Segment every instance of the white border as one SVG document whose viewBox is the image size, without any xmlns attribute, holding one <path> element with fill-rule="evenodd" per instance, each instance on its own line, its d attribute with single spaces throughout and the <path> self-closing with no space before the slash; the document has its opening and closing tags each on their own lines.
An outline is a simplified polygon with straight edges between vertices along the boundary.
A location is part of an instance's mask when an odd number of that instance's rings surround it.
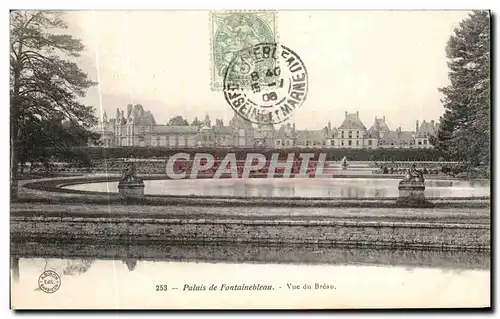
<svg viewBox="0 0 500 319">
<path fill-rule="evenodd" d="M 385 0 L 372 1 L 368 0 L 333 1 L 310 0 L 304 1 L 277 1 L 267 0 L 237 1 L 225 0 L 221 1 L 187 0 L 172 2 L 168 2 L 157 0 L 126 1 L 90 0 L 78 3 L 76 1 L 48 0 L 42 2 L 33 0 L 29 1 L 14 1 L 4 0 L 1 4 L 3 10 L 0 16 L 2 27 L 0 31 L 2 50 L 5 54 L 2 65 L 3 70 L 2 75 L 2 102 L 0 109 L 1 146 L 3 150 L 1 160 L 2 169 L 0 170 L 3 182 L 1 196 L 3 220 L 1 227 L 3 249 L 1 254 L 2 266 L 0 274 L 2 291 L 2 318 L 15 316 L 13 312 L 9 310 L 9 295 L 10 291 L 9 280 L 9 165 L 9 96 L 7 92 L 9 67 L 7 63 L 9 49 L 7 40 L 9 36 L 8 29 L 9 9 L 62 9 L 77 10 L 108 9 L 138 9 L 205 10 L 232 9 L 276 9 L 280 10 L 303 9 L 315 10 L 326 9 L 347 10 L 351 9 L 358 10 L 382 10 L 386 9 L 399 10 L 430 10 L 491 9 L 494 14 L 499 12 L 498 8 L 500 1 L 496 0 L 460 0 L 448 1 L 426 0 L 397 1 Z M 68 317 L 77 317 L 85 315 L 85 313 L 60 313 L 59 316 Z M 53 316 L 55 313 L 39 314 L 32 313 L 29 317 Z M 91 317 L 101 317 L 107 313 L 91 313 Z M 492 123 L 498 123 L 498 109 Z M 141 317 L 146 315 L 134 313 L 128 315 Z M 257 313 L 257 315 L 266 317 L 272 314 Z M 495 149 L 499 146 L 500 140 L 496 139 Z M 167 313 L 168 316 L 175 316 L 180 313 Z M 308 316 L 311 314 L 299 313 L 298 316 Z M 446 315 L 434 315 L 428 317 L 441 317 Z M 401 317 L 406 316 L 410 313 L 401 313 Z M 495 305 L 497 300 L 499 294 L 495 295 Z M 494 52 L 498 52 L 496 42 Z M 494 81 L 496 90 L 498 81 Z M 164 317 L 165 313 L 157 313 Z M 337 313 L 333 316 L 345 315 Z M 119 315 L 127 315 L 127 313 L 120 313 Z M 361 315 L 353 313 L 349 315 Z M 212 314 L 213 317 L 220 314 Z M 495 74 L 497 69 L 495 64 Z"/>
</svg>

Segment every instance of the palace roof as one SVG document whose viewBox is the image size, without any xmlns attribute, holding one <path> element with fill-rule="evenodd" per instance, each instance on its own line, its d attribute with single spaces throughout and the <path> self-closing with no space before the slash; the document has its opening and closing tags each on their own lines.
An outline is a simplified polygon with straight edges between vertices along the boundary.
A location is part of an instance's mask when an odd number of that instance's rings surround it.
<svg viewBox="0 0 500 319">
<path fill-rule="evenodd" d="M 339 126 L 339 129 L 353 129 L 366 130 L 366 128 L 359 118 L 359 113 L 351 114 L 347 114 L 347 112 L 344 120 L 341 126 Z"/>
<path fill-rule="evenodd" d="M 374 123 L 369 130 L 375 131 L 378 132 L 389 132 L 390 130 L 387 125 L 385 121 L 385 115 L 383 118 L 379 118 L 375 117 Z"/>
<path fill-rule="evenodd" d="M 436 131 L 434 125 L 434 121 L 430 122 L 426 122 L 425 119 L 420 126 L 417 133 L 417 136 L 425 136 L 436 135 Z"/>
</svg>

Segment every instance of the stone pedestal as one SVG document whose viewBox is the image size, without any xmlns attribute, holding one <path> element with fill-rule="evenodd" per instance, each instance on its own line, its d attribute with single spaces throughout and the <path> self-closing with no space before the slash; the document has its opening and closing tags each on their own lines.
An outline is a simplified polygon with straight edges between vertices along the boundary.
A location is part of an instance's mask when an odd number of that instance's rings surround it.
<svg viewBox="0 0 500 319">
<path fill-rule="evenodd" d="M 143 198 L 144 196 L 144 184 L 142 180 L 138 180 L 133 181 L 121 181 L 118 186 L 120 197 L 125 199 L 130 198 Z"/>
<path fill-rule="evenodd" d="M 399 196 L 397 202 L 401 204 L 405 204 L 413 206 L 419 206 L 417 205 L 428 204 L 424 194 L 425 188 L 425 183 L 423 180 L 419 180 L 413 179 L 415 180 L 404 180 L 400 181 L 398 189 L 399 189 Z"/>
</svg>

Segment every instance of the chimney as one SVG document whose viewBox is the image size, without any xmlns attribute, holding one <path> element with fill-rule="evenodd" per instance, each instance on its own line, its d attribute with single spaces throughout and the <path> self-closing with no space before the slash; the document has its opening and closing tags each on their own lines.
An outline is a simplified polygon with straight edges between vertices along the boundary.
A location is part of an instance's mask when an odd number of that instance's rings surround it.
<svg viewBox="0 0 500 319">
<path fill-rule="evenodd" d="M 356 111 L 357 118 L 359 118 L 359 111 Z"/>
<path fill-rule="evenodd" d="M 435 121 L 433 120 L 431 120 L 431 125 L 434 130 L 435 125 Z"/>
<path fill-rule="evenodd" d="M 329 133 L 331 130 L 331 121 L 328 121 L 328 127 L 327 125 L 328 128 Z"/>
<path fill-rule="evenodd" d="M 295 123 L 293 123 L 292 126 L 293 131 L 295 131 Z"/>
<path fill-rule="evenodd" d="M 416 133 L 418 133 L 419 129 L 419 122 L 417 119 L 416 124 Z"/>
<path fill-rule="evenodd" d="M 383 119 L 384 123 L 386 119 L 384 114 Z"/>
<path fill-rule="evenodd" d="M 127 120 L 131 115 L 131 111 L 132 113 L 133 106 L 132 104 L 128 104 L 127 107 Z"/>
<path fill-rule="evenodd" d="M 347 119 L 348 114 L 347 110 L 346 112 L 345 110 L 345 116 Z"/>
</svg>

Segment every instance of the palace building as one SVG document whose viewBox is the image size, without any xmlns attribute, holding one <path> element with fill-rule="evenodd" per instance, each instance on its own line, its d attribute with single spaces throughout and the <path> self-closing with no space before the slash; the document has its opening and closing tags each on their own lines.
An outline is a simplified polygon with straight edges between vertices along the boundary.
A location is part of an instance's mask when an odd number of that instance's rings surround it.
<svg viewBox="0 0 500 319">
<path fill-rule="evenodd" d="M 403 131 L 400 127 L 393 131 L 389 129 L 384 116 L 380 118 L 375 117 L 373 125 L 367 129 L 359 117 L 359 112 L 352 114 L 345 113 L 345 118 L 338 128 L 333 128 L 330 121 L 322 130 L 297 130 L 294 123 L 283 124 L 276 128 L 270 124 L 254 125 L 235 115 L 226 126 L 221 119 L 216 119 L 213 126 L 208 114 L 200 125 L 165 125 L 157 124 L 153 114 L 149 111 L 145 111 L 142 105 L 128 105 L 126 111 L 117 109 L 115 117 L 109 119 L 105 112 L 100 124 L 93 130 L 101 134 L 101 139 L 103 147 L 164 147 L 168 148 L 209 147 L 233 147 L 246 148 L 257 147 L 280 148 L 303 147 L 360 148 L 432 148 L 429 138 L 436 135 L 438 125 L 433 120 L 429 122 L 424 121 L 420 124 L 416 121 L 415 131 Z"/>
</svg>

